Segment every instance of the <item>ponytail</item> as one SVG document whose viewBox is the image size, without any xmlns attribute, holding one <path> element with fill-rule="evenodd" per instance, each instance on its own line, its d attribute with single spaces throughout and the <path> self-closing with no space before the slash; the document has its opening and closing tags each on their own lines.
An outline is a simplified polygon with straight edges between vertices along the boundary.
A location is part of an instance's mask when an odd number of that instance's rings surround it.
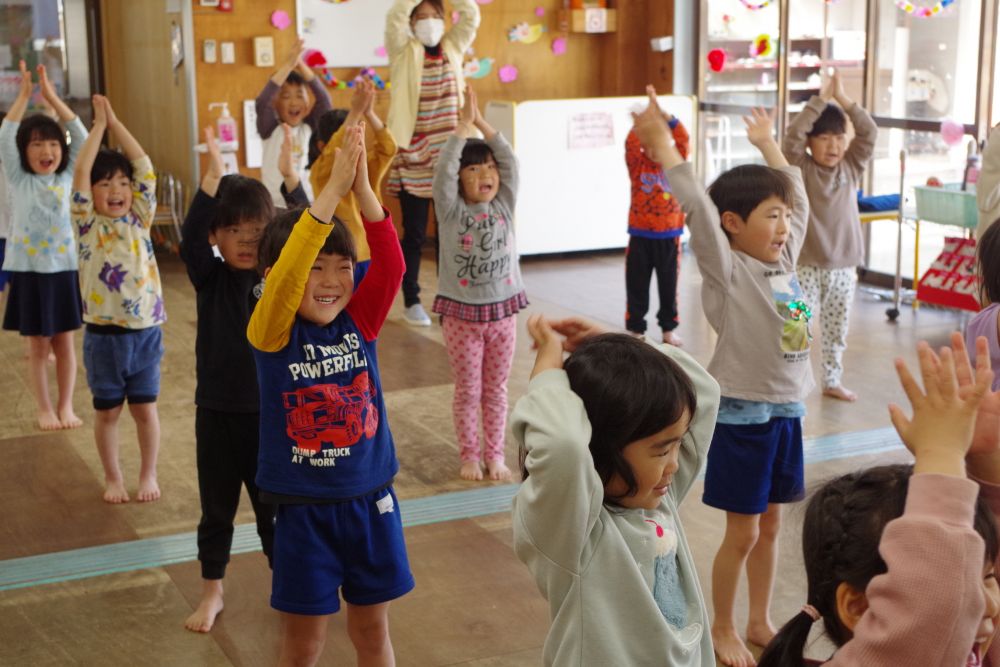
<svg viewBox="0 0 1000 667">
<path fill-rule="evenodd" d="M 757 662 L 757 667 L 802 667 L 804 649 L 813 624 L 814 620 L 807 612 L 801 611 L 781 628 L 768 645 Z"/>
</svg>

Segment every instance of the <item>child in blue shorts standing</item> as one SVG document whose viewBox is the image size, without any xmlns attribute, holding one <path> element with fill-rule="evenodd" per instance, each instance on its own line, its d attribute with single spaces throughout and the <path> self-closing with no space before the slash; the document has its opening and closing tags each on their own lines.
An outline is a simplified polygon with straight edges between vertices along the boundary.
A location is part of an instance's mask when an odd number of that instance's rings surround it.
<svg viewBox="0 0 1000 667">
<path fill-rule="evenodd" d="M 160 433 L 157 403 L 160 380 L 159 366 L 163 353 L 161 325 L 166 321 L 160 279 L 149 231 L 156 211 L 156 177 L 149 157 L 116 116 L 106 96 L 93 95 L 94 124 L 80 152 L 74 171 L 71 217 L 78 235 L 80 289 L 83 301 L 84 337 L 84 363 L 95 409 L 95 437 L 105 476 L 104 501 L 115 504 L 129 501 L 119 461 L 118 422 L 126 398 L 137 429 L 141 458 L 140 478 L 137 497 L 140 502 L 157 500 L 160 496 L 156 472 Z M 112 131 L 122 144 L 124 154 L 99 148 L 106 129 Z"/>
<path fill-rule="evenodd" d="M 713 645 L 721 663 L 735 667 L 751 667 L 755 661 L 735 628 L 733 609 L 741 569 L 747 567 L 750 610 L 746 637 L 764 647 L 776 633 L 769 616 L 782 504 L 804 497 L 801 421 L 804 411 L 803 399 L 814 385 L 809 362 L 809 307 L 804 301 L 794 268 L 805 237 L 809 209 L 800 170 L 789 165 L 772 136 L 772 118 L 760 109 L 745 119 L 748 139 L 760 151 L 768 166 L 742 165 L 723 174 L 712 184 L 707 194 L 673 145 L 655 103 L 655 92 L 650 89 L 651 105 L 637 120 L 636 131 L 644 145 L 652 145 L 687 216 L 691 232 L 691 245 L 703 277 L 702 299 L 707 318 L 719 337 L 708 370 L 720 384 L 722 395 L 716 429 L 708 454 L 703 502 L 726 511 L 727 529 L 713 567 L 712 586 L 714 617 L 712 632 Z"/>
<path fill-rule="evenodd" d="M 271 605 L 283 615 L 282 665 L 314 665 L 322 653 L 329 615 L 340 610 L 339 592 L 347 604 L 347 629 L 361 665 L 390 665 L 394 660 L 388 629 L 388 603 L 410 591 L 414 584 L 407 559 L 399 510 L 391 482 L 399 468 L 383 400 L 374 345 L 401 282 L 405 262 L 390 216 L 380 204 L 368 180 L 363 123 L 346 130 L 343 148 L 337 151 L 330 178 L 310 209 L 284 212 L 267 228 L 259 250 L 266 286 L 247 328 L 256 363 L 261 397 L 261 433 L 257 484 L 265 501 L 276 505 Z M 372 257 L 369 270 L 356 292 L 353 288 L 355 252 L 352 234 L 333 212 L 350 190 L 356 195 Z"/>
</svg>

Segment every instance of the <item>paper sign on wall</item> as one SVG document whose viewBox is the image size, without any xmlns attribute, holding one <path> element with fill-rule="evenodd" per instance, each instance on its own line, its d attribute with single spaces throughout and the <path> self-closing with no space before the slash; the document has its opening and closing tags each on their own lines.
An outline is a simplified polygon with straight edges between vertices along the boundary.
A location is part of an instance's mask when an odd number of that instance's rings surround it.
<svg viewBox="0 0 1000 667">
<path fill-rule="evenodd" d="M 604 112 L 593 112 L 571 115 L 569 123 L 568 147 L 572 150 L 577 149 L 598 148 L 614 145 L 614 124 L 612 114 Z"/>
<path fill-rule="evenodd" d="M 603 8 L 590 8 L 585 10 L 585 32 L 590 33 L 602 33 L 607 32 L 607 10 Z"/>
</svg>

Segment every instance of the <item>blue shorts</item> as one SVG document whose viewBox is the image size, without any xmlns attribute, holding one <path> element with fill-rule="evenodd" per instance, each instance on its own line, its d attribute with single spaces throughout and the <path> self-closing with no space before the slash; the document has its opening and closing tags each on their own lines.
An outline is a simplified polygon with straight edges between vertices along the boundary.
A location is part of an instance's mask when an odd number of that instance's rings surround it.
<svg viewBox="0 0 1000 667">
<path fill-rule="evenodd" d="M 744 514 L 760 514 L 766 511 L 769 503 L 785 503 L 800 500 L 804 497 L 803 445 L 800 418 L 774 417 L 764 424 L 717 424 L 708 453 L 703 503 L 727 511 Z"/>
<path fill-rule="evenodd" d="M 83 344 L 83 359 L 89 387 L 93 396 L 93 405 L 96 410 L 109 410 L 122 404 L 127 397 L 130 404 L 151 403 L 156 401 L 160 386 L 160 371 L 159 367 L 163 352 L 161 327 L 157 326 L 121 333 L 97 333 L 93 331 L 96 327 L 90 325 L 85 329 Z M 121 331 L 116 328 L 108 330 Z"/>
<path fill-rule="evenodd" d="M 414 588 L 414 580 L 409 567 L 398 503 L 391 486 L 363 497 L 343 502 L 324 504 L 283 504 L 278 506 L 275 521 L 271 606 L 279 611 L 303 615 L 325 615 L 337 612 L 340 607 L 338 588 L 346 602 L 356 605 L 373 605 L 396 599 Z"/>
</svg>

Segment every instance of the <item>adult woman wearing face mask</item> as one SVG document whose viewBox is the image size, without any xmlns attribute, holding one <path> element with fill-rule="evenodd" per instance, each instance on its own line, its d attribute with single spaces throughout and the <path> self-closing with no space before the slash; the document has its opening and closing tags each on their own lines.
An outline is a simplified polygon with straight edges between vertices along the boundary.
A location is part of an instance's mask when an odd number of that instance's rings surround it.
<svg viewBox="0 0 1000 667">
<path fill-rule="evenodd" d="M 391 96 L 387 124 L 400 148 L 387 179 L 387 190 L 400 198 L 404 235 L 401 243 L 406 264 L 402 288 L 405 308 L 404 317 L 409 324 L 429 327 L 430 319 L 420 303 L 418 280 L 422 246 L 425 239 L 432 193 L 432 180 L 439 150 L 457 125 L 459 109 L 463 106 L 464 80 L 462 70 L 463 54 L 473 43 L 480 20 L 480 12 L 475 0 L 452 0 L 453 8 L 461 14 L 458 22 L 445 31 L 443 0 L 397 0 L 387 15 L 385 42 L 390 62 Z"/>
</svg>

